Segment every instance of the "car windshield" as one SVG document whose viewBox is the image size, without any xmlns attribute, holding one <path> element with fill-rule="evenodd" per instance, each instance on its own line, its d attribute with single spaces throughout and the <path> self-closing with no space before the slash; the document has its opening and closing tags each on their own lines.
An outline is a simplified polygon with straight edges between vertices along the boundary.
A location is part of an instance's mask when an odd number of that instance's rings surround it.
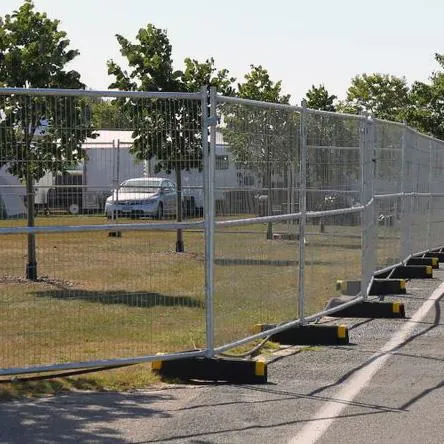
<svg viewBox="0 0 444 444">
<path fill-rule="evenodd" d="M 133 180 L 131 181 L 126 181 L 121 184 L 120 191 L 123 192 L 130 192 L 153 193 L 159 190 L 162 181 L 156 180 Z"/>
</svg>

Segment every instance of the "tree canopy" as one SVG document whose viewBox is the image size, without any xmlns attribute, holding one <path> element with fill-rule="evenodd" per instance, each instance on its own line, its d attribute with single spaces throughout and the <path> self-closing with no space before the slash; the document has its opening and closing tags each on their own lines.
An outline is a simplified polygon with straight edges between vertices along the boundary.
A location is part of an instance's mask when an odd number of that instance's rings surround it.
<svg viewBox="0 0 444 444">
<path fill-rule="evenodd" d="M 0 165 L 7 163 L 10 172 L 25 180 L 28 173 L 37 181 L 48 171 L 61 171 L 69 165 L 78 161 L 82 156 L 81 145 L 86 136 L 91 135 L 90 114 L 88 107 L 82 105 L 82 100 L 76 98 L 3 95 L 0 99 L 0 106 L 2 118 L 0 122 L 0 148 L 1 152 Z M 46 14 L 35 11 L 32 1 L 27 0 L 19 9 L 1 19 L 0 32 L 0 84 L 5 87 L 42 88 L 85 88 L 78 72 L 64 68 L 71 61 L 79 54 L 77 50 L 68 49 L 70 42 L 64 31 L 59 30 L 59 21 L 49 19 Z M 38 128 L 45 126 L 45 133 L 43 137 L 35 138 Z"/>
<path fill-rule="evenodd" d="M 307 91 L 306 96 L 306 104 L 307 108 L 332 112 L 335 112 L 336 110 L 334 103 L 338 96 L 330 95 L 324 85 L 320 85 L 317 87 L 314 85 L 312 85 L 311 89 Z"/>
<path fill-rule="evenodd" d="M 200 109 L 200 101 L 172 99 L 151 99 L 147 100 L 123 99 L 119 101 L 130 122 L 134 141 L 131 152 L 140 160 L 155 160 L 155 170 L 168 172 L 175 171 L 177 187 L 177 221 L 182 219 L 181 197 L 182 193 L 181 171 L 193 168 L 201 169 L 203 156 L 202 149 L 202 135 L 201 122 L 202 112 L 208 111 Z M 203 63 L 191 58 L 185 58 L 183 70 L 178 70 L 173 67 L 172 50 L 166 31 L 149 24 L 144 28 L 140 29 L 137 34 L 135 43 L 120 35 L 116 36 L 122 54 L 126 59 L 128 66 L 126 70 L 113 61 L 108 61 L 108 73 L 116 78 L 110 87 L 123 90 L 161 92 L 198 92 L 204 85 L 216 86 L 221 93 L 232 94 L 233 90 L 231 86 L 233 80 L 226 69 L 217 70 L 213 58 L 207 59 Z M 183 242 L 178 238 L 176 250 L 183 251 Z"/>
<path fill-rule="evenodd" d="M 423 132 L 430 134 L 438 138 L 444 139 L 444 71 L 444 55 L 436 53 L 435 58 L 441 69 L 440 71 L 433 72 L 430 78 L 430 83 L 426 83 L 417 81 L 413 83 L 410 93 L 410 105 L 407 112 L 406 119 L 408 124 Z"/>
<path fill-rule="evenodd" d="M 2 94 L 0 98 L 0 166 L 7 165 L 7 170 L 26 183 L 28 203 L 28 226 L 34 226 L 34 198 L 33 181 L 41 178 L 49 171 L 55 172 L 62 171 L 82 158 L 83 154 L 81 147 L 83 140 L 92 134 L 89 109 L 81 98 L 56 96 L 50 97 L 27 95 L 14 95 Z M 64 31 L 59 30 L 59 21 L 48 18 L 46 14 L 35 11 L 33 1 L 26 0 L 20 8 L 0 19 L 0 85 L 4 87 L 41 88 L 85 88 L 77 71 L 65 69 L 67 64 L 79 54 L 77 50 L 69 49 L 70 42 Z M 27 278 L 37 279 L 37 269 L 35 253 L 35 239 L 33 234 L 28 234 L 28 255 Z"/>
<path fill-rule="evenodd" d="M 409 90 L 406 79 L 386 74 L 372 73 L 374 74 L 364 74 L 355 76 L 351 82 L 351 86 L 348 88 L 346 100 L 338 105 L 338 109 L 343 112 L 354 113 L 352 114 L 368 113 L 377 118 L 398 121 L 402 121 L 405 117 L 405 113 L 409 103 Z"/>
</svg>

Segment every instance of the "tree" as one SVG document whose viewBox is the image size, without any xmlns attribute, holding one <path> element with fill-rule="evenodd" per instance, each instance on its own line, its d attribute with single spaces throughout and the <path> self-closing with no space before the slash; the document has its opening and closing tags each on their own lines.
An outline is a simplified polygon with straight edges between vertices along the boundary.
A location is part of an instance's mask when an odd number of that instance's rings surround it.
<svg viewBox="0 0 444 444">
<path fill-rule="evenodd" d="M 330 95 L 324 85 L 320 85 L 316 88 L 313 84 L 311 88 L 306 94 L 306 104 L 307 108 L 332 112 L 336 112 L 336 108 L 334 102 L 338 97 L 334 95 Z"/>
<path fill-rule="evenodd" d="M 94 128 L 99 129 L 106 129 L 110 130 L 115 129 L 123 129 L 128 128 L 131 124 L 127 118 L 127 116 L 119 106 L 118 102 L 95 97 L 89 97 L 87 103 L 91 110 L 91 118 Z"/>
<path fill-rule="evenodd" d="M 354 114 L 369 113 L 375 118 L 398 121 L 403 121 L 405 117 L 405 113 L 409 103 L 409 89 L 405 78 L 401 78 L 387 74 L 373 73 L 375 74 L 364 74 L 355 76 L 352 80 L 351 85 L 348 89 L 347 94 L 346 101 L 337 106 L 340 111 Z"/>
<path fill-rule="evenodd" d="M 414 82 L 411 88 L 410 95 L 410 105 L 407 111 L 406 119 L 408 124 L 414 127 L 418 130 L 432 135 L 438 138 L 444 138 L 444 72 L 442 71 L 433 72 L 430 78 L 430 83 Z M 444 68 L 444 55 L 439 54 L 435 54 L 435 59 L 438 63 L 441 69 Z"/>
<path fill-rule="evenodd" d="M 46 97 L 26 95 L 2 95 L 0 105 L 0 166 L 7 165 L 8 171 L 26 183 L 27 197 L 27 218 L 29 227 L 34 226 L 34 181 L 43 177 L 46 172 L 51 171 L 55 173 L 63 171 L 71 165 L 76 164 L 83 154 L 81 147 L 82 141 L 91 134 L 88 107 L 82 106 L 82 99 L 61 97 Z M 49 19 L 46 14 L 35 11 L 32 0 L 26 0 L 18 10 L 0 20 L 0 85 L 7 87 L 34 88 L 84 88 L 78 72 L 65 70 L 65 66 L 79 54 L 77 50 L 68 49 L 70 43 L 64 31 L 59 30 L 59 21 Z M 37 279 L 37 266 L 34 234 L 28 234 L 28 262 L 26 268 L 26 277 L 33 280 Z"/>
<path fill-rule="evenodd" d="M 134 142 L 131 149 L 136 158 L 140 160 L 156 159 L 155 171 L 175 172 L 177 189 L 176 213 L 178 222 L 182 221 L 182 170 L 202 169 L 202 144 L 201 121 L 202 111 L 199 103 L 185 100 L 142 100 L 126 99 L 119 102 L 132 124 Z M 124 90 L 162 92 L 197 92 L 205 85 L 216 86 L 221 93 L 232 94 L 231 83 L 235 80 L 228 76 L 228 70 L 217 71 L 212 58 L 202 63 L 189 58 L 185 59 L 185 69 L 182 71 L 173 69 L 172 48 L 165 30 L 158 29 L 150 23 L 145 28 L 140 29 L 136 37 L 136 43 L 132 43 L 120 34 L 116 36 L 122 55 L 126 58 L 131 71 L 127 72 L 112 60 L 108 61 L 108 73 L 116 78 L 110 87 Z M 184 251 L 182 230 L 177 229 L 176 252 Z"/>
<path fill-rule="evenodd" d="M 262 176 L 263 187 L 267 189 L 267 214 L 272 215 L 272 182 L 273 170 L 294 160 L 292 151 L 296 125 L 294 114 L 288 111 L 259 107 L 252 105 L 229 104 L 224 106 L 223 111 L 224 119 L 223 137 L 238 164 L 256 172 Z M 288 104 L 290 96 L 281 94 L 281 81 L 273 82 L 270 78 L 268 71 L 261 66 L 251 65 L 251 71 L 245 75 L 245 82 L 238 84 L 237 96 L 241 98 L 275 103 Z M 272 224 L 268 223 L 267 239 L 272 239 Z"/>
</svg>

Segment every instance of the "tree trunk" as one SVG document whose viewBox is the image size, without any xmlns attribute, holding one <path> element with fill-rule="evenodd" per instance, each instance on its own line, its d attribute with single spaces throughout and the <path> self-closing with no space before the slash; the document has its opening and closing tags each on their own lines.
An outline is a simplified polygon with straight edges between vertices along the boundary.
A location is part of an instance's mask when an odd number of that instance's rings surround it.
<svg viewBox="0 0 444 444">
<path fill-rule="evenodd" d="M 182 183 L 181 170 L 179 165 L 176 170 L 176 184 L 177 188 L 176 211 L 176 221 L 181 223 L 183 218 L 182 205 Z M 176 252 L 184 252 L 184 248 L 183 231 L 182 229 L 177 229 Z"/>
<path fill-rule="evenodd" d="M 37 280 L 37 268 L 36 249 L 35 234 L 29 232 L 27 236 L 28 248 L 28 262 L 26 266 L 26 278 L 33 281 Z M 35 227 L 34 210 L 34 203 L 35 205 L 34 193 L 33 178 L 29 167 L 26 178 L 27 206 L 27 227 Z"/>
</svg>

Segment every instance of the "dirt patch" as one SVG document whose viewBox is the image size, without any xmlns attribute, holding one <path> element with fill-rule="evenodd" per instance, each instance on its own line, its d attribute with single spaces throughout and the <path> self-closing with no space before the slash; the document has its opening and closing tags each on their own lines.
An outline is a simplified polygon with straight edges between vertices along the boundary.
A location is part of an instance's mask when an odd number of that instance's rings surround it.
<svg viewBox="0 0 444 444">
<path fill-rule="evenodd" d="M 76 284 L 73 282 L 61 279 L 51 278 L 47 276 L 42 276 L 38 278 L 35 281 L 29 280 L 22 276 L 5 275 L 0 277 L 0 284 L 28 284 L 41 283 L 58 287 L 69 288 L 74 287 Z"/>
</svg>

